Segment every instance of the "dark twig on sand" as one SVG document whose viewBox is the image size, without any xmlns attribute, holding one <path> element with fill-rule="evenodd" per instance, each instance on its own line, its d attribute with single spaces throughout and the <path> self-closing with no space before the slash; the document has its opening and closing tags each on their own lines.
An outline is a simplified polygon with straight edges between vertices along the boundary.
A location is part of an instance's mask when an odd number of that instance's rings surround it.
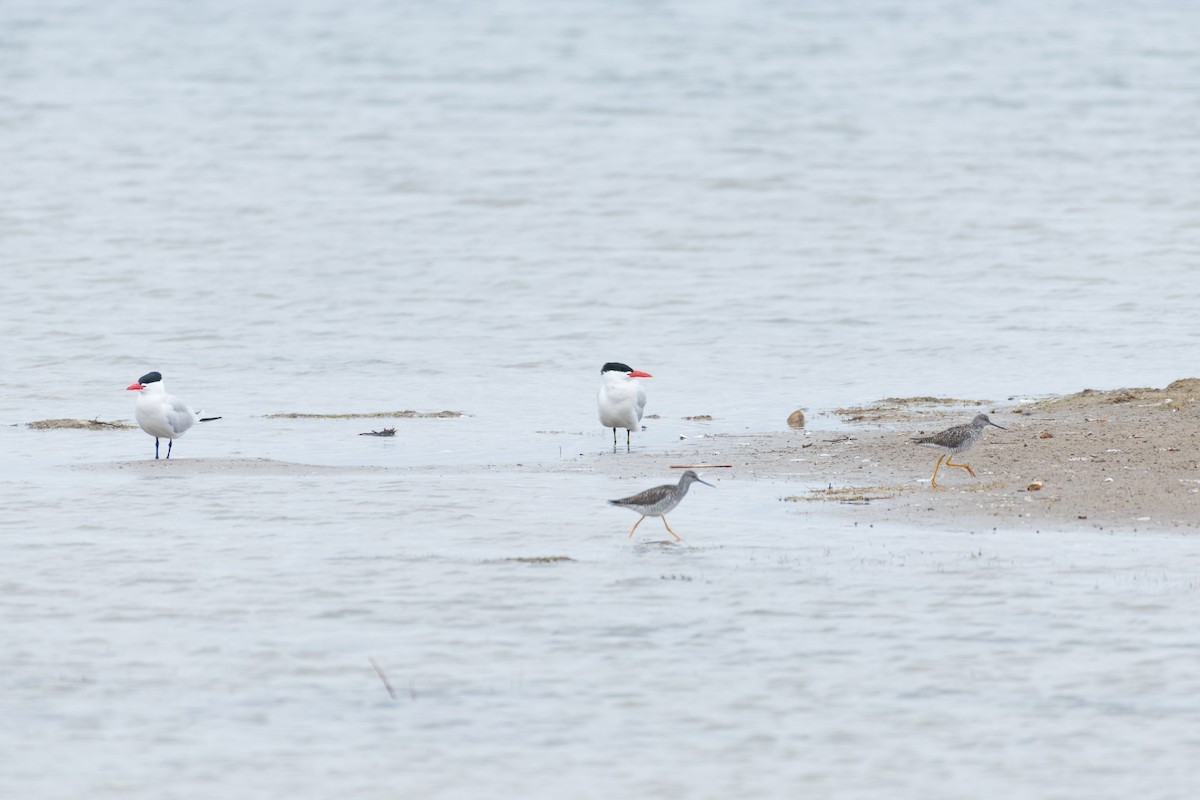
<svg viewBox="0 0 1200 800">
<path fill-rule="evenodd" d="M 396 428 L 385 428 L 379 431 L 372 431 L 358 434 L 361 436 L 367 436 L 390 437 L 395 436 L 396 432 Z"/>
</svg>

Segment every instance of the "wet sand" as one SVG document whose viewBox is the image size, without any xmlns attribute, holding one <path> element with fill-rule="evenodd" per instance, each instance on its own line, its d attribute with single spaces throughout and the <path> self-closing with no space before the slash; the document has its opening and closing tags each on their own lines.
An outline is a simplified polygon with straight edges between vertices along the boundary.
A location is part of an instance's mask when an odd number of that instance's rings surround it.
<svg viewBox="0 0 1200 800">
<path fill-rule="evenodd" d="M 1085 525 L 1101 529 L 1196 529 L 1200 524 L 1200 379 L 1176 381 L 1165 389 L 1124 389 L 1100 392 L 1091 391 L 1024 404 L 957 401 L 943 407 L 931 406 L 927 397 L 914 402 L 883 401 L 867 408 L 843 410 L 849 429 L 793 431 L 749 436 L 716 436 L 690 445 L 692 461 L 732 463 L 733 467 L 713 472 L 736 479 L 777 479 L 797 482 L 784 500 L 876 523 L 886 522 L 958 529 L 1058 529 Z M 937 489 L 929 484 L 940 450 L 916 445 L 910 439 L 969 421 L 982 410 L 1007 431 L 988 428 L 983 441 L 956 459 L 974 467 L 976 478 L 963 469 L 941 467 Z"/>
<path fill-rule="evenodd" d="M 1200 523 L 1200 379 L 1182 379 L 1163 389 L 1144 388 L 1091 391 L 1027 402 L 925 398 L 889 399 L 861 408 L 837 410 L 844 425 L 813 428 L 744 435 L 720 433 L 680 442 L 680 447 L 656 454 L 633 452 L 634 459 L 582 457 L 574 463 L 523 467 L 560 471 L 581 469 L 623 476 L 635 474 L 646 489 L 660 476 L 691 465 L 730 464 L 708 469 L 707 475 L 723 481 L 768 480 L 785 482 L 784 500 L 815 511 L 848 515 L 865 523 L 890 523 L 965 530 L 1093 528 L 1131 530 L 1197 529 Z M 929 483 L 941 450 L 915 445 L 910 439 L 969 421 L 982 410 L 1007 431 L 988 428 L 983 440 L 956 460 L 972 465 L 976 478 L 963 469 L 941 467 L 937 489 Z"/>
<path fill-rule="evenodd" d="M 86 470 L 127 470 L 143 473 L 309 476 L 361 473 L 444 475 L 533 472 L 602 475 L 628 480 L 632 491 L 670 480 L 681 468 L 694 466 L 714 481 L 779 481 L 782 501 L 796 504 L 798 510 L 846 515 L 865 523 L 891 523 L 963 530 L 1093 528 L 1131 530 L 1191 530 L 1200 527 L 1200 379 L 1184 379 L 1165 387 L 1092 391 L 1024 403 L 932 398 L 887 399 L 865 407 L 837 410 L 843 424 L 815 428 L 746 434 L 721 433 L 722 419 L 712 421 L 713 433 L 660 449 L 635 443 L 632 453 L 589 452 L 551 462 L 407 467 L 309 465 L 262 459 L 207 459 L 143 460 L 77 466 Z M 940 450 L 914 445 L 910 439 L 968 421 L 981 410 L 1007 430 L 988 429 L 983 441 L 957 459 L 974 467 L 976 478 L 961 469 L 941 467 L 937 489 L 929 484 Z"/>
</svg>

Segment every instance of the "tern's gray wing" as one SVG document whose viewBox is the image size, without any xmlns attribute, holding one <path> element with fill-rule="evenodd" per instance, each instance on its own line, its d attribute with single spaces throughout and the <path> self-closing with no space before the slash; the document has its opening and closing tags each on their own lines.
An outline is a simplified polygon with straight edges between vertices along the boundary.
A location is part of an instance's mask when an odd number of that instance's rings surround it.
<svg viewBox="0 0 1200 800">
<path fill-rule="evenodd" d="M 178 398 L 169 397 L 169 406 L 166 413 L 168 425 L 177 435 L 181 434 L 191 427 L 196 422 L 196 416 L 188 406 Z"/>
</svg>

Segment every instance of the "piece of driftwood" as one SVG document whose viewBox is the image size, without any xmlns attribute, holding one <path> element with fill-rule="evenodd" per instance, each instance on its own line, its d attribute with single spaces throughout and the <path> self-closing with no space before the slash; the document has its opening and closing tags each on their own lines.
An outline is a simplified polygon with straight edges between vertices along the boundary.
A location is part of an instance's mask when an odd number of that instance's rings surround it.
<svg viewBox="0 0 1200 800">
<path fill-rule="evenodd" d="M 369 657 L 369 661 L 372 666 L 381 680 L 391 699 L 396 700 L 397 696 L 385 673 L 379 664 L 373 657 Z"/>
<path fill-rule="evenodd" d="M 396 428 L 384 428 L 378 432 L 373 430 L 369 432 L 360 433 L 359 436 L 366 436 L 389 437 L 395 436 L 396 432 Z"/>
</svg>

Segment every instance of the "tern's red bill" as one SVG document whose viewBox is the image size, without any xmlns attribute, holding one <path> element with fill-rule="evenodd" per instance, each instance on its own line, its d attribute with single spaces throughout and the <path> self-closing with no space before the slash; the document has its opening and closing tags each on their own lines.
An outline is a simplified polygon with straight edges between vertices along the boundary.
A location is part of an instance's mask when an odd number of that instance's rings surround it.
<svg viewBox="0 0 1200 800">
<path fill-rule="evenodd" d="M 142 384 L 136 382 L 127 387 L 127 390 L 141 390 L 146 387 Z"/>
<path fill-rule="evenodd" d="M 646 372 L 638 370 L 635 370 L 628 373 L 628 377 L 633 378 L 650 378 L 654 376 Z"/>
</svg>

